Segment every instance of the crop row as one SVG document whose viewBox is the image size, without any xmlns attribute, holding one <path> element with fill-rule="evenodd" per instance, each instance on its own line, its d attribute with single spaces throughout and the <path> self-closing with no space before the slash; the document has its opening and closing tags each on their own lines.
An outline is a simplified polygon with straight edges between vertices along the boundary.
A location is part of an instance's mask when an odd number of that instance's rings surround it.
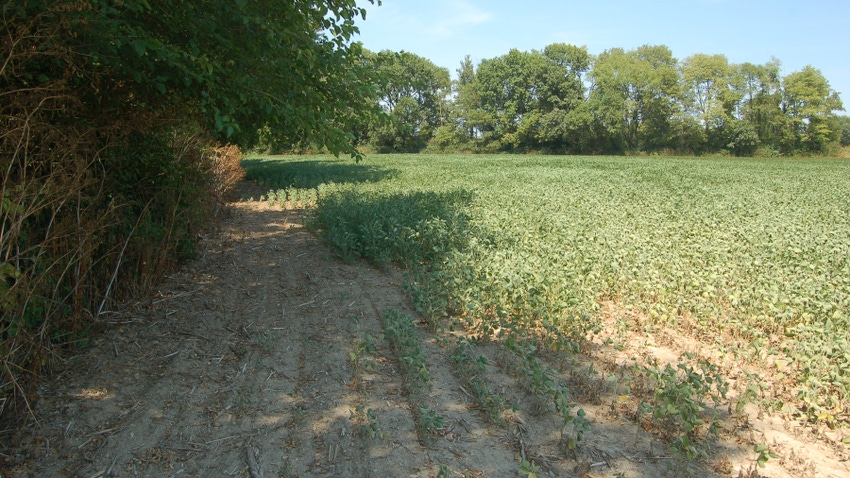
<svg viewBox="0 0 850 478">
<path fill-rule="evenodd" d="M 598 312 L 602 300 L 642 312 L 650 321 L 672 326 L 687 326 L 703 337 L 736 337 L 747 344 L 751 361 L 777 363 L 793 381 L 800 409 L 813 421 L 844 421 L 850 404 L 850 163 L 840 160 L 806 159 L 754 160 L 602 157 L 454 156 L 398 155 L 370 157 L 364 165 L 300 158 L 258 161 L 247 169 L 274 179 L 276 187 L 316 188 L 317 204 L 314 226 L 343 256 L 361 256 L 379 263 L 396 262 L 411 271 L 408 287 L 421 310 L 434 318 L 448 315 L 462 319 L 473 336 L 497 337 L 507 329 L 540 339 L 550 347 L 580 349 L 586 336 L 599 330 Z M 715 344 L 741 354 L 731 342 Z M 764 369 L 779 378 L 780 370 Z"/>
</svg>

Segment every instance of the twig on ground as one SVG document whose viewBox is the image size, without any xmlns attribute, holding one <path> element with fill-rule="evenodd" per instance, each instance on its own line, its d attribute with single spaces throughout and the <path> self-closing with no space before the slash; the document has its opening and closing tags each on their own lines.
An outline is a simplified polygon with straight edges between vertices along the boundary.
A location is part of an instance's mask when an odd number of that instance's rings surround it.
<svg viewBox="0 0 850 478">
<path fill-rule="evenodd" d="M 209 338 L 199 334 L 194 333 L 175 330 L 174 332 L 178 334 L 199 338 L 208 341 L 212 341 Z"/>
<path fill-rule="evenodd" d="M 248 464 L 249 472 L 252 478 L 262 478 L 263 476 L 256 461 L 253 448 L 249 446 L 245 448 Z"/>
<path fill-rule="evenodd" d="M 199 288 L 189 291 L 178 294 L 168 297 L 164 297 L 156 300 L 151 303 L 156 304 L 166 301 L 171 300 L 188 295 L 192 294 L 204 289 L 206 287 L 199 287 Z"/>
<path fill-rule="evenodd" d="M 117 462 L 118 457 L 114 457 L 112 462 L 108 469 L 106 471 L 105 476 L 110 476 L 112 475 L 112 471 Z"/>
</svg>

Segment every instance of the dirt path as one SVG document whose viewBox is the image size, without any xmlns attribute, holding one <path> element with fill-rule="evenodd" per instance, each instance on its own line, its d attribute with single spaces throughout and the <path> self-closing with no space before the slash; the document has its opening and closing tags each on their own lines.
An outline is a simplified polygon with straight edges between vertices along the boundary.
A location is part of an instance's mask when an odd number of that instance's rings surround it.
<svg viewBox="0 0 850 478">
<path fill-rule="evenodd" d="M 416 328 L 430 374 L 430 388 L 412 397 L 405 393 L 398 358 L 381 337 L 383 312 L 392 309 L 414 316 L 397 272 L 376 270 L 363 263 L 343 263 L 302 227 L 302 213 L 252 201 L 234 203 L 222 229 L 204 240 L 202 256 L 171 276 L 148 302 L 111 317 L 110 329 L 82 354 L 68 359 L 60 372 L 40 389 L 36 411 L 39 422 L 21 433 L 2 436 L 2 453 L 11 476 L 66 477 L 182 476 L 321 477 L 484 477 L 527 476 L 533 469 L 521 463 L 526 459 L 539 476 L 607 476 L 647 477 L 672 476 L 665 444 L 622 414 L 598 391 L 616 393 L 601 377 L 573 375 L 572 384 L 592 426 L 583 444 L 577 451 L 565 448 L 556 416 L 524 391 L 497 348 L 480 347 L 476 352 L 487 358 L 486 382 L 514 405 L 504 424 L 493 424 L 481 411 L 449 356 L 451 350 L 423 326 Z M 689 470 L 694 475 L 733 476 L 753 457 L 740 451 L 744 446 L 727 451 L 727 471 L 709 464 Z M 421 409 L 434 411 L 442 421 L 423 428 Z M 776 465 L 771 476 L 804 476 Z"/>
</svg>

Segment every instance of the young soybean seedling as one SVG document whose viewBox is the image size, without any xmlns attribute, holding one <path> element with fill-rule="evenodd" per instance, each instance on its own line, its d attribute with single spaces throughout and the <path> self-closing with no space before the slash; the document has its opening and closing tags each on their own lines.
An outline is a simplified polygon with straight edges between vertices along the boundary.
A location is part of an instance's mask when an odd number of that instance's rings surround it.
<svg viewBox="0 0 850 478">
<path fill-rule="evenodd" d="M 431 434 L 443 428 L 444 423 L 444 419 L 433 410 L 429 408 L 420 406 L 418 411 L 419 413 L 419 426 L 421 434 Z"/>
<path fill-rule="evenodd" d="M 770 459 L 774 459 L 778 457 L 778 455 L 770 449 L 768 445 L 762 444 L 755 444 L 754 447 L 754 452 L 758 454 L 757 459 L 757 463 L 759 468 L 764 468 L 766 464 Z"/>
<path fill-rule="evenodd" d="M 361 436 L 368 438 L 375 438 L 381 434 L 374 411 L 370 408 L 366 408 L 362 405 L 358 404 L 355 409 L 350 411 L 349 419 L 356 425 Z"/>
<path fill-rule="evenodd" d="M 353 383 L 356 388 L 360 388 L 360 381 L 363 371 L 374 367 L 375 362 L 368 356 L 377 350 L 374 344 L 374 340 L 371 335 L 367 333 L 363 339 L 356 341 L 353 348 L 349 353 L 349 359 L 354 369 L 354 376 Z"/>
<path fill-rule="evenodd" d="M 538 473 L 540 469 L 537 465 L 527 460 L 523 460 L 520 465 L 519 472 L 525 475 L 526 478 L 538 478 Z"/>
</svg>

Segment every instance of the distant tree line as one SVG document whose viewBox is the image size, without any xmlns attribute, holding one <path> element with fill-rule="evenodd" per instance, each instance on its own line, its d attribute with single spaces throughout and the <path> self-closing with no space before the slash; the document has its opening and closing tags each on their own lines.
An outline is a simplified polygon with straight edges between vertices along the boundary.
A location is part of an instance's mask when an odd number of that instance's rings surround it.
<svg viewBox="0 0 850 478">
<path fill-rule="evenodd" d="M 426 149 L 438 151 L 637 154 L 648 153 L 759 155 L 831 154 L 850 143 L 850 119 L 834 113 L 843 110 L 842 101 L 819 70 L 809 66 L 782 77 L 779 62 L 733 64 L 723 55 L 696 54 L 678 61 L 667 46 L 643 46 L 633 50 L 613 48 L 594 56 L 584 48 L 557 42 L 538 51 L 525 52 L 513 49 L 503 56 L 482 60 L 476 67 L 467 55 L 451 80 L 448 70 L 409 52 L 365 52 L 364 61 L 379 79 L 378 97 L 372 99 L 394 119 L 360 126 L 356 134 L 361 145 L 378 152 L 418 152 Z"/>
</svg>

